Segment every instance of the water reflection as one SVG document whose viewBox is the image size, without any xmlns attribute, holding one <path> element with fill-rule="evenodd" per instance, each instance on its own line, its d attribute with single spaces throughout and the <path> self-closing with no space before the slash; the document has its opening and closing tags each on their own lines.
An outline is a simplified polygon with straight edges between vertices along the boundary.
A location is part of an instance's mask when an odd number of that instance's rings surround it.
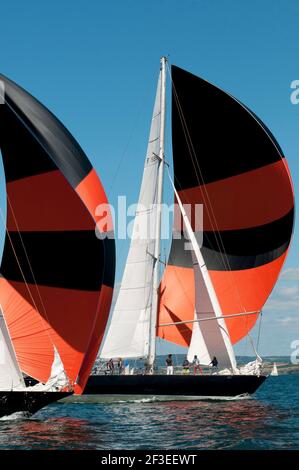
<svg viewBox="0 0 299 470">
<path fill-rule="evenodd" d="M 256 399 L 237 401 L 160 402 L 102 403 L 82 403 L 56 404 L 43 410 L 32 420 L 0 421 L 0 448 L 33 449 L 230 449 L 298 448 L 299 411 L 295 403 L 293 407 L 286 406 L 285 401 L 279 401 L 279 395 L 266 393 L 267 388 L 263 394 L 268 399 Z M 280 392 L 285 400 L 285 389 L 282 388 Z"/>
<path fill-rule="evenodd" d="M 94 441 L 94 437 L 89 428 L 89 421 L 83 419 L 64 417 L 59 418 L 50 418 L 45 420 L 33 419 L 11 422 L 2 422 L 0 428 L 0 448 L 31 449 L 85 449 L 90 447 L 90 443 Z"/>
<path fill-rule="evenodd" d="M 119 439 L 120 448 L 163 448 L 167 449 L 176 448 L 205 449 L 244 448 L 249 447 L 260 448 L 267 447 L 272 431 L 275 435 L 277 428 L 277 419 L 283 423 L 279 432 L 290 433 L 294 430 L 288 424 L 289 413 L 258 401 L 249 400 L 240 402 L 188 402 L 154 403 L 141 406 L 124 406 L 118 409 L 118 420 L 122 423 L 126 418 L 126 443 Z"/>
</svg>

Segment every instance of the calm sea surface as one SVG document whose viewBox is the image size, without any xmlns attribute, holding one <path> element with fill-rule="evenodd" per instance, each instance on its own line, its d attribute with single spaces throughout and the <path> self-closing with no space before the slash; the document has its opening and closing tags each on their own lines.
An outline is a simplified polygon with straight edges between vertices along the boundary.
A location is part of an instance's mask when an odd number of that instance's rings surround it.
<svg viewBox="0 0 299 470">
<path fill-rule="evenodd" d="M 211 401 L 165 402 L 138 400 L 129 402 L 79 403 L 54 404 L 43 410 L 30 419 L 22 419 L 13 417 L 0 420 L 0 449 L 167 449 L 299 449 L 299 375 L 286 375 L 269 378 L 255 395 L 250 399 L 227 401 Z"/>
</svg>

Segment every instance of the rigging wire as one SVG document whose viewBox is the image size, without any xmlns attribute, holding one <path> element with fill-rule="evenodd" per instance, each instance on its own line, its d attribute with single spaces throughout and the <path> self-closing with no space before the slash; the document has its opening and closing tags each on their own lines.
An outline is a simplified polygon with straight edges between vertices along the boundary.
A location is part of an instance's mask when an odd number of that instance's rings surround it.
<svg viewBox="0 0 299 470">
<path fill-rule="evenodd" d="M 11 246 L 17 263 L 21 274 L 25 284 L 27 290 L 32 301 L 34 307 L 37 312 L 39 312 L 34 298 L 28 284 L 22 268 L 18 257 L 13 243 L 9 232 L 6 226 L 6 225 L 3 212 L 1 206 L 0 208 L 0 212 L 1 218 L 5 227 L 5 230 L 9 241 Z M 43 328 L 47 333 L 47 331 L 43 324 Z M 51 339 L 52 345 L 53 343 Z"/>
<path fill-rule="evenodd" d="M 185 137 L 191 160 L 199 186 L 203 199 L 208 209 L 207 214 L 212 228 L 215 235 L 215 239 L 217 246 L 219 250 L 219 254 L 222 260 L 223 264 L 227 269 L 230 273 L 232 271 L 229 260 L 226 253 L 224 243 L 220 231 L 218 227 L 217 220 L 213 208 L 209 195 L 202 173 L 197 157 L 193 143 L 190 135 L 188 127 L 182 108 L 176 89 L 173 82 L 172 78 L 171 78 L 175 101 L 177 105 L 182 126 Z M 245 309 L 240 297 L 240 309 Z M 241 297 L 236 286 L 235 287 L 237 291 L 237 295 Z M 182 190 L 183 194 L 186 191 Z M 177 176 L 175 179 L 178 180 Z"/>
<path fill-rule="evenodd" d="M 141 115 L 144 111 L 144 102 L 147 101 L 150 91 L 148 90 L 144 95 L 142 100 L 141 100 L 139 108 L 127 142 L 119 160 L 118 164 L 110 185 L 109 190 L 112 190 L 116 181 L 125 157 L 127 155 L 129 147 L 133 138 L 135 131 L 137 127 L 137 124 L 140 119 Z M 118 251 L 118 258 L 122 258 L 126 245 L 125 241 L 127 240 L 122 240 L 122 242 L 119 241 L 120 245 L 120 249 Z M 145 193 L 149 185 L 149 181 L 147 181 L 143 189 L 143 193 L 140 194 L 139 199 Z M 162 113 L 159 113 L 152 117 L 152 121 L 158 117 Z M 152 164 L 156 166 L 158 172 L 158 165 L 155 163 Z M 156 193 L 153 199 L 156 200 Z M 156 189 L 155 187 L 155 191 L 157 191 Z M 147 158 L 147 153 L 146 156 Z M 123 272 L 124 274 L 124 269 Z"/>
</svg>

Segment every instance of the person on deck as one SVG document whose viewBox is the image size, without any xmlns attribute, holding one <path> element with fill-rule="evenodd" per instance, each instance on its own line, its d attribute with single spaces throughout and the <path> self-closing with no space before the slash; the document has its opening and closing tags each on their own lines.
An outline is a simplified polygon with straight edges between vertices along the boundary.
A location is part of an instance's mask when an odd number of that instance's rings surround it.
<svg viewBox="0 0 299 470">
<path fill-rule="evenodd" d="M 118 371 L 118 372 L 120 376 L 123 372 L 123 367 L 124 369 L 123 362 L 122 358 L 119 358 L 117 363 Z"/>
<path fill-rule="evenodd" d="M 209 365 L 212 365 L 212 369 L 216 371 L 218 370 L 218 361 L 215 355 Z"/>
<path fill-rule="evenodd" d="M 183 362 L 183 373 L 184 375 L 188 375 L 190 372 L 190 364 L 187 358 L 188 357 L 186 357 Z"/>
<path fill-rule="evenodd" d="M 107 369 L 107 373 L 113 375 L 114 373 L 114 363 L 112 357 L 106 364 Z"/>
<path fill-rule="evenodd" d="M 167 371 L 167 375 L 173 375 L 174 368 L 173 367 L 173 363 L 172 354 L 169 354 L 168 357 L 167 357 L 165 362 L 166 362 Z"/>
<path fill-rule="evenodd" d="M 197 373 L 198 370 L 200 374 L 202 374 L 202 370 L 200 364 L 200 362 L 197 356 L 198 355 L 194 355 L 193 362 L 192 362 L 194 366 L 194 375 L 198 374 Z"/>
</svg>

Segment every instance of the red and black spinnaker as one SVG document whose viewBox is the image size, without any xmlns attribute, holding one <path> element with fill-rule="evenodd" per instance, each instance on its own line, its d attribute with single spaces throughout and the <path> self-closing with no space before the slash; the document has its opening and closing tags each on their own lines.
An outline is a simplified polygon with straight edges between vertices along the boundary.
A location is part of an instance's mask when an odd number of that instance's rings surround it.
<svg viewBox="0 0 299 470">
<path fill-rule="evenodd" d="M 59 120 L 31 95 L 4 76 L 0 76 L 5 89 L 5 103 L 0 105 L 0 144 L 6 180 L 7 204 L 6 234 L 1 268 L 0 291 L 0 301 L 21 370 L 42 383 L 48 380 L 53 359 L 53 344 L 57 348 L 69 379 L 77 385 L 76 392 L 82 392 L 97 354 L 104 332 L 109 313 L 113 290 L 115 267 L 115 245 L 111 218 L 108 207 L 108 221 L 98 238 L 95 234 L 96 217 L 95 210 L 99 204 L 108 204 L 106 194 L 94 168 L 77 142 Z"/>
</svg>

